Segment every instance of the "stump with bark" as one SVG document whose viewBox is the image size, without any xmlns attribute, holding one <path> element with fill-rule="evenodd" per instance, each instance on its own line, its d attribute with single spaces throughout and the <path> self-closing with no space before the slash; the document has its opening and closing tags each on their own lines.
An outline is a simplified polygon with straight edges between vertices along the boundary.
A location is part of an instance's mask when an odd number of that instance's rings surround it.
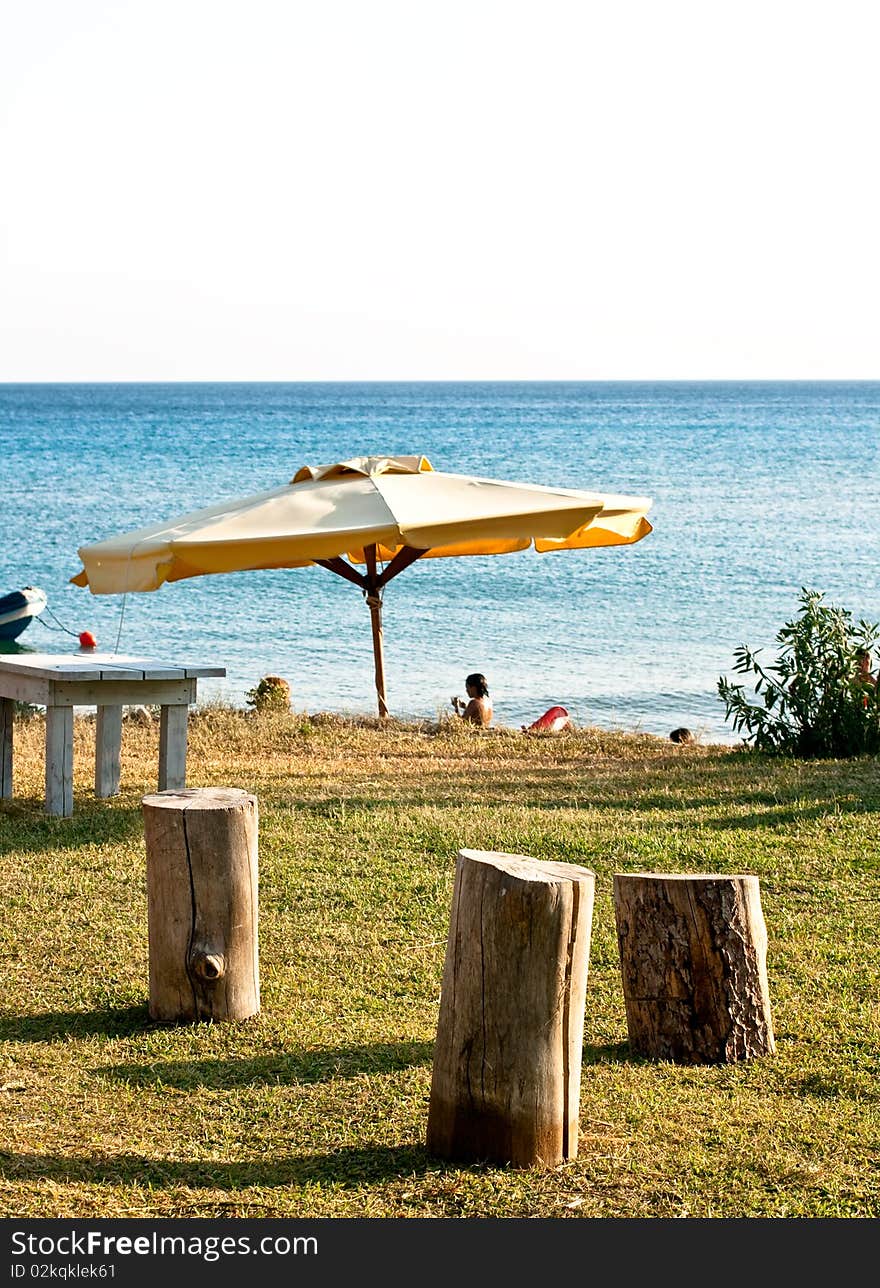
<svg viewBox="0 0 880 1288">
<path fill-rule="evenodd" d="M 752 875 L 631 873 L 613 875 L 613 895 L 629 1041 L 634 1054 L 686 1064 L 734 1062 L 775 1052 L 766 962 L 767 936 L 761 907 L 758 877 Z"/>
<path fill-rule="evenodd" d="M 580 866 L 494 852 L 463 850 L 458 853 L 437 1029 L 427 1129 L 427 1150 L 436 1156 L 468 1162 L 487 1161 L 525 1167 L 539 1164 L 554 1165 L 578 1155 L 580 1081 L 586 988 L 595 880 L 594 872 Z"/>
<path fill-rule="evenodd" d="M 171 1021 L 244 1019 L 259 1012 L 258 927 L 258 809 L 256 797 L 236 788 L 169 790 L 145 796 L 142 801 L 147 858 L 149 962 L 149 1013 L 153 1019 Z"/>
</svg>

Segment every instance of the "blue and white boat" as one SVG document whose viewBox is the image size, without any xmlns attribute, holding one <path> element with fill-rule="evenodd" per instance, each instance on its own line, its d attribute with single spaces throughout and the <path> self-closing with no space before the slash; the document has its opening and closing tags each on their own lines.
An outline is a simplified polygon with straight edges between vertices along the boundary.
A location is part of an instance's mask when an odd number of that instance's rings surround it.
<svg viewBox="0 0 880 1288">
<path fill-rule="evenodd" d="M 47 597 L 45 592 L 38 587 L 26 586 L 19 590 L 14 591 L 0 597 L 0 640 L 15 640 L 27 627 L 33 618 L 40 615 L 47 606 Z"/>
</svg>

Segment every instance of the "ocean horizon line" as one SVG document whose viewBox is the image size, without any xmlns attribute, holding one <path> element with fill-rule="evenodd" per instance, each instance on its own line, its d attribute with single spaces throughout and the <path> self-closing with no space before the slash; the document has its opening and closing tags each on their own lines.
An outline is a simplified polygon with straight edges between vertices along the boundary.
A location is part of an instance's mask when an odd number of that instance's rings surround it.
<svg viewBox="0 0 880 1288">
<path fill-rule="evenodd" d="M 652 386 L 686 387 L 801 386 L 880 385 L 880 377 L 625 377 L 591 378 L 557 377 L 520 378 L 486 377 L 477 378 L 451 377 L 437 378 L 383 377 L 369 378 L 349 377 L 333 378 L 196 378 L 180 379 L 158 378 L 83 378 L 31 380 L 0 380 L 0 388 L 60 388 L 68 386 L 113 387 L 225 386 L 232 387 L 261 386 L 293 387 L 318 386 L 330 388 L 353 385 L 366 386 L 388 386 L 415 385 L 436 387 L 469 385 L 486 387 L 509 386 L 574 386 L 583 387 Z"/>
</svg>

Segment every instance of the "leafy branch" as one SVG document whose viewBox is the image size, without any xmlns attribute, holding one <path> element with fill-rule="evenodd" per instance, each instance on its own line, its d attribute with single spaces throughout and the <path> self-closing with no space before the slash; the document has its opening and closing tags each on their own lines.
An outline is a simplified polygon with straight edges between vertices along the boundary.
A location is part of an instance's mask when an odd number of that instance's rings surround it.
<svg viewBox="0 0 880 1288">
<path fill-rule="evenodd" d="M 775 638 L 780 650 L 774 662 L 764 665 L 759 659 L 760 651 L 741 645 L 734 652 L 733 671 L 754 676 L 754 694 L 761 702 L 750 701 L 743 686 L 720 676 L 716 687 L 735 731 L 746 733 L 745 741 L 757 750 L 803 757 L 847 757 L 880 753 L 880 687 L 875 676 L 865 675 L 862 657 L 868 655 L 880 636 L 880 626 L 861 619 L 856 624 L 848 610 L 824 603 L 824 593 L 802 587 L 799 616 L 783 625 Z"/>
</svg>

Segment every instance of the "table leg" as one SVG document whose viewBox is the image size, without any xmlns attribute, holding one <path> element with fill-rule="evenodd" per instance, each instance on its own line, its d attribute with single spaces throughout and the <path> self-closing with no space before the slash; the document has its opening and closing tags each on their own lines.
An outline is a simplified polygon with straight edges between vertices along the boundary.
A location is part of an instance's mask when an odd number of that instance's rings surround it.
<svg viewBox="0 0 880 1288">
<path fill-rule="evenodd" d="M 0 799 L 12 798 L 13 768 L 13 736 L 15 704 L 13 699 L 4 698 L 0 700 Z"/>
<path fill-rule="evenodd" d="M 95 757 L 95 793 L 97 797 L 108 797 L 119 793 L 122 726 L 122 705 L 117 705 L 97 706 Z"/>
<path fill-rule="evenodd" d="M 160 711 L 160 734 L 158 786 L 160 791 L 171 789 L 180 789 L 185 787 L 187 740 L 188 705 L 162 705 Z"/>
<path fill-rule="evenodd" d="M 46 753 L 45 757 L 46 799 L 46 813 L 58 816 L 71 816 L 73 811 L 73 707 L 46 707 Z"/>
</svg>

